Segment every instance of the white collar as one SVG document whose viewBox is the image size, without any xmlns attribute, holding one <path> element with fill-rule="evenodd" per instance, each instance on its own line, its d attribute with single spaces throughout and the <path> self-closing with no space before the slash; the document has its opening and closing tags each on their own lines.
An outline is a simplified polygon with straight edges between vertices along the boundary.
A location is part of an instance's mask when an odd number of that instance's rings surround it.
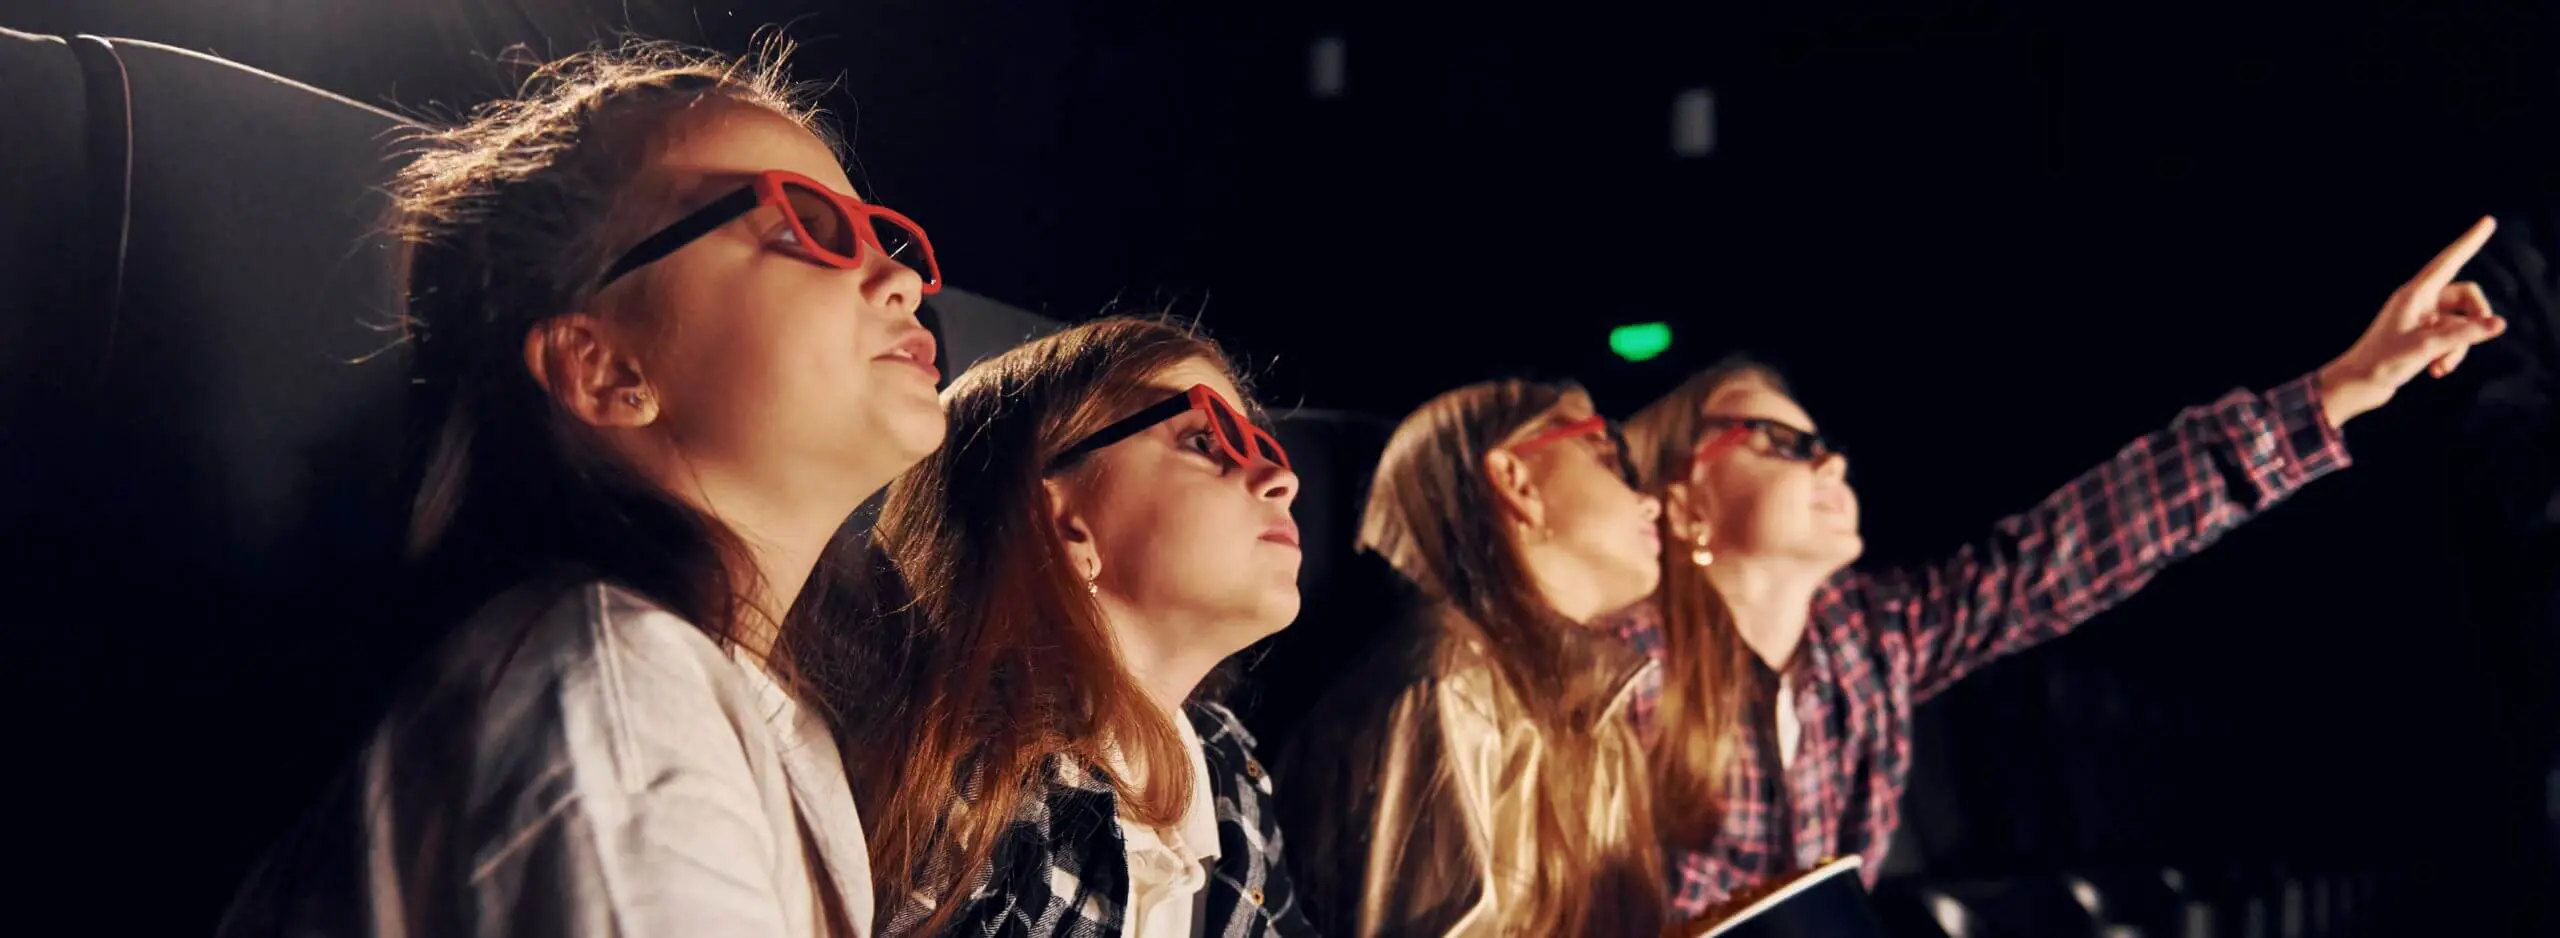
<svg viewBox="0 0 2560 938">
<path fill-rule="evenodd" d="M 1161 846 L 1190 865 L 1221 856 L 1214 794 L 1211 785 L 1204 744 L 1186 714 L 1175 714 L 1173 721 L 1182 743 L 1192 777 L 1192 795 L 1183 815 L 1170 828 L 1152 828 L 1134 824 L 1123 824 L 1124 830 L 1138 849 L 1150 842 Z M 1115 771 L 1126 773 L 1126 757 L 1115 742 L 1110 748 L 1110 760 Z"/>
</svg>

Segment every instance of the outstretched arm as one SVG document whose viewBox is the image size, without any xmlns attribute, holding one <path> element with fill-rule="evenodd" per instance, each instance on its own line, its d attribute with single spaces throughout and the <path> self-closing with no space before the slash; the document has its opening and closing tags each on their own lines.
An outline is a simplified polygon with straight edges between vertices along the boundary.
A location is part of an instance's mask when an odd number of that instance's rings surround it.
<svg viewBox="0 0 2560 938">
<path fill-rule="evenodd" d="M 2504 332 L 2478 284 L 2451 280 L 2494 231 L 2494 221 L 2483 219 L 2393 294 L 2366 332 L 2346 352 L 2315 373 L 2260 394 L 2235 392 L 2210 405 L 2183 411 L 2167 428 L 2135 440 L 2116 455 L 1940 563 L 1912 569 L 1849 574 L 1818 599 L 1815 627 L 1868 631 L 1839 639 L 1879 649 L 1892 674 L 1922 700 L 1984 663 L 2062 633 L 2132 595 L 2169 563 L 2194 553 L 2319 476 L 2349 464 L 2337 426 L 2386 402 L 2417 373 L 2448 374 L 2469 347 Z"/>
</svg>

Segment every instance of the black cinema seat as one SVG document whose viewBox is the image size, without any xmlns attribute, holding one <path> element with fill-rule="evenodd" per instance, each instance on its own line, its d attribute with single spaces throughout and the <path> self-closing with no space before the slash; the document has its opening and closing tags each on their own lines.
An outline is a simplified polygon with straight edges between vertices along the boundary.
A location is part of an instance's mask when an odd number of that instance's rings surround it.
<svg viewBox="0 0 2560 938">
<path fill-rule="evenodd" d="M 0 33 L 0 126 L 11 128 L 0 157 L 0 421 L 0 522 L 8 539 L 9 667 L 30 809 L 37 882 L 23 884 L 50 909 L 112 910 L 120 924 L 105 931 L 153 933 L 207 927 L 246 864 L 328 773 L 382 691 L 391 566 L 399 527 L 405 359 L 382 328 L 399 314 L 379 188 L 392 172 L 399 117 L 231 63 L 152 43 Z"/>
</svg>

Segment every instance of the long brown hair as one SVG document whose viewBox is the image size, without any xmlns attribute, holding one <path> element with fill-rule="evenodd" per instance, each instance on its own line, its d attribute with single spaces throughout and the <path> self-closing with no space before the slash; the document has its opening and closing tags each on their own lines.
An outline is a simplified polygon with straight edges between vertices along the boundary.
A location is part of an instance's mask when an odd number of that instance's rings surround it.
<svg viewBox="0 0 2560 938">
<path fill-rule="evenodd" d="M 1404 419 L 1389 440 L 1376 470 L 1361 527 L 1360 546 L 1376 552 L 1446 610 L 1441 623 L 1483 646 L 1500 688 L 1520 706 L 1550 746 L 1534 807 L 1541 843 L 1555 847 L 1536 857 L 1518 858 L 1533 874 L 1522 907 L 1504 912 L 1526 934 L 1643 934 L 1659 928 L 1663 902 L 1659 848 L 1642 792 L 1630 792 L 1632 843 L 1614 848 L 1585 821 L 1595 800 L 1600 746 L 1593 727 L 1615 689 L 1594 687 L 1569 646 L 1579 627 L 1548 606 L 1502 523 L 1503 506 L 1482 465 L 1491 450 L 1552 423 L 1556 405 L 1580 391 L 1576 386 L 1507 380 L 1472 385 L 1441 394 Z"/>
<path fill-rule="evenodd" d="M 1656 781 L 1657 815 L 1672 842 L 1704 845 L 1712 840 L 1722 817 L 1722 780 L 1737 751 L 1755 662 L 1726 602 L 1691 556 L 1691 545 L 1673 534 L 1668 485 L 1683 481 L 1702 428 L 1705 403 L 1719 390 L 1739 380 L 1758 379 L 1787 394 L 1784 380 L 1772 366 L 1738 354 L 1697 373 L 1629 419 L 1623 428 L 1629 459 L 1643 485 L 1667 506 L 1661 519 L 1663 576 L 1656 598 L 1662 621 L 1664 679 L 1650 751 Z"/>
<path fill-rule="evenodd" d="M 583 53 L 538 67 L 515 97 L 481 106 L 461 125 L 420 132 L 409 141 L 414 155 L 392 184 L 408 288 L 407 335 L 414 340 L 425 452 L 412 509 L 407 551 L 456 612 L 530 576 L 604 578 L 638 591 L 687 619 L 725 645 L 732 641 L 751 584 L 735 583 L 729 562 L 742 548 L 727 526 L 658 489 L 609 453 L 583 424 L 567 416 L 523 365 L 524 337 L 545 320 L 591 307 L 609 259 L 642 236 L 648 220 L 671 209 L 644 184 L 651 154 L 681 112 L 728 105 L 770 111 L 831 140 L 804 87 L 785 80 L 789 44 L 776 40 L 742 60 L 651 41 Z"/>
<path fill-rule="evenodd" d="M 1045 481 L 1054 458 L 1083 437 L 1166 396 L 1151 380 L 1172 366 L 1197 359 L 1233 371 L 1219 347 L 1195 332 L 1156 320 L 1108 318 L 1039 339 L 967 370 L 944 393 L 951 431 L 943 448 L 892 485 L 874 539 L 912 595 L 906 614 L 877 618 L 858 635 L 860 666 L 873 670 L 846 720 L 848 767 L 871 844 L 882 930 L 935 934 L 959 908 L 1021 807 L 1042 795 L 1055 759 L 1079 768 L 1103 765 L 1111 744 L 1150 769 L 1142 786 L 1108 777 L 1128 815 L 1150 824 L 1174 824 L 1194 796 L 1189 772 L 1165 770 L 1188 762 L 1179 732 L 1122 663 L 1102 618 L 1052 525 Z M 911 930 L 899 917 L 919 890 L 933 902 L 931 915 Z"/>
</svg>

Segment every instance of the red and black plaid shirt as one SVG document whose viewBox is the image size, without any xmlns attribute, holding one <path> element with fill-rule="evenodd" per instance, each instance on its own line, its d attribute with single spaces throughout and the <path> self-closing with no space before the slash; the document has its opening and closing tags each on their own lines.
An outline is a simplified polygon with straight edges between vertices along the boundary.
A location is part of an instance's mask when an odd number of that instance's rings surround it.
<svg viewBox="0 0 2560 938">
<path fill-rule="evenodd" d="M 1728 773 L 1724 823 L 1717 840 L 1702 850 L 1673 850 L 1669 857 L 1676 910 L 1693 916 L 1743 887 L 1836 856 L 1860 855 L 1871 887 L 1899 819 L 1898 804 L 1909 780 L 1913 708 L 1983 664 L 2057 636 L 2133 594 L 2165 565 L 2195 552 L 2313 479 L 2350 464 L 2342 439 L 2322 414 L 2316 382 L 2308 375 L 2261 395 L 2239 390 L 2208 406 L 2184 410 L 2165 430 L 2137 439 L 2114 456 L 1939 563 L 1910 569 L 1846 571 L 1819 591 L 1789 677 L 1801 733 L 1795 760 L 1776 778 L 1762 767 L 1779 765 L 1767 727 L 1750 725 Z M 1658 615 L 1649 602 L 1599 623 L 1653 656 L 1661 653 Z M 1660 669 L 1648 669 L 1632 703 L 1632 719 L 1649 734 L 1660 691 Z"/>
</svg>

